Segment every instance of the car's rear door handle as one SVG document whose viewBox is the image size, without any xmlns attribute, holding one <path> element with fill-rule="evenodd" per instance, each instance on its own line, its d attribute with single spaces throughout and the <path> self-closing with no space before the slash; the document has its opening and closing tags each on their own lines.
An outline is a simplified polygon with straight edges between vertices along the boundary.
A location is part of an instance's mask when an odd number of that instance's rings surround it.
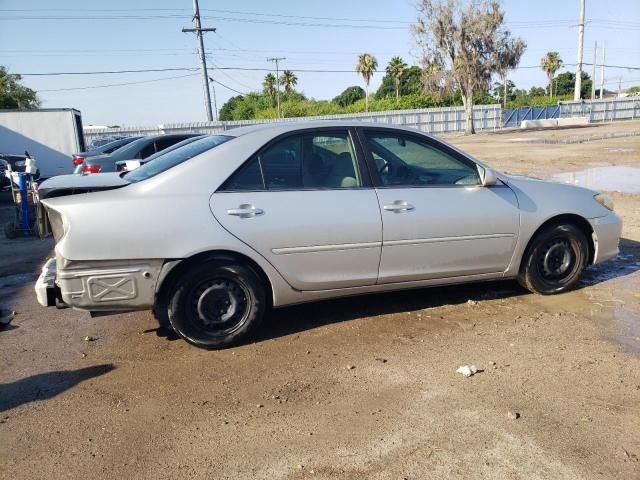
<svg viewBox="0 0 640 480">
<path fill-rule="evenodd" d="M 402 213 L 414 210 L 416 208 L 410 204 L 405 201 L 400 200 L 396 200 L 391 204 L 384 205 L 383 208 L 384 210 L 389 211 L 396 213 Z"/>
<path fill-rule="evenodd" d="M 263 213 L 265 212 L 261 209 L 249 204 L 243 204 L 238 206 L 238 208 L 232 209 L 228 209 L 227 212 L 228 215 L 237 216 L 241 218 L 249 218 L 265 214 Z"/>
</svg>

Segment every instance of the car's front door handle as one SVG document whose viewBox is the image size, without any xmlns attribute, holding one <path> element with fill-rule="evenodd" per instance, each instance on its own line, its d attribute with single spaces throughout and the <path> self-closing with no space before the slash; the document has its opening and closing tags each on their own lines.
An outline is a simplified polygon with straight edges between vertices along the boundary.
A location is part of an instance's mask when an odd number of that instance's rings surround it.
<svg viewBox="0 0 640 480">
<path fill-rule="evenodd" d="M 261 209 L 249 204 L 243 204 L 238 206 L 238 208 L 232 209 L 228 209 L 227 212 L 228 215 L 237 216 L 241 218 L 249 218 L 265 214 L 263 213 L 265 212 Z"/>
<path fill-rule="evenodd" d="M 389 211 L 396 213 L 402 213 L 414 210 L 416 208 L 410 204 L 405 201 L 399 200 L 395 200 L 392 204 L 384 205 L 383 208 L 384 210 Z"/>
</svg>

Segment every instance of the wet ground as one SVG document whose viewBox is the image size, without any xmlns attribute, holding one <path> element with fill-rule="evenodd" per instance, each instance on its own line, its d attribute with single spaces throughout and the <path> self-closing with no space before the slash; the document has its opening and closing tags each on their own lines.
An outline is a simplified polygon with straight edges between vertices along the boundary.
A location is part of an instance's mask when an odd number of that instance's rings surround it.
<svg viewBox="0 0 640 480">
<path fill-rule="evenodd" d="M 34 265 L 43 259 L 51 244 L 25 239 L 0 245 L 0 301 L 18 312 L 9 330 L 0 331 L 0 479 L 62 478 L 261 478 L 423 479 L 428 478 L 568 478 L 639 478 L 640 462 L 640 194 L 610 192 L 625 222 L 620 257 L 589 269 L 579 289 L 563 296 L 542 297 L 528 294 L 511 281 L 383 294 L 293 307 L 273 312 L 252 344 L 217 352 L 205 352 L 158 334 L 155 319 L 147 312 L 92 319 L 82 312 L 39 308 L 32 292 Z M 559 172 L 577 172 L 599 166 L 640 167 L 640 137 L 608 138 L 587 143 L 520 145 L 510 139 L 604 134 L 640 130 L 639 122 L 547 132 L 514 132 L 448 139 L 502 170 L 548 178 Z M 466 379 L 455 369 L 472 363 L 482 371 Z"/>
</svg>

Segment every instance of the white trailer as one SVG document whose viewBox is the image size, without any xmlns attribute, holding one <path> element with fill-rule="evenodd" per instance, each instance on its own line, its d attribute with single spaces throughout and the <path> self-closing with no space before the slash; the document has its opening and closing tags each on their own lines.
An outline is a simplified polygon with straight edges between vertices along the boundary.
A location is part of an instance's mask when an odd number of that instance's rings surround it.
<svg viewBox="0 0 640 480">
<path fill-rule="evenodd" d="M 0 153 L 22 155 L 26 151 L 36 159 L 40 174 L 43 179 L 63 174 L 73 173 L 74 167 L 71 158 L 71 154 L 85 151 L 85 144 L 81 117 L 81 113 L 77 110 L 68 108 L 58 109 L 14 110 L 0 110 Z"/>
</svg>

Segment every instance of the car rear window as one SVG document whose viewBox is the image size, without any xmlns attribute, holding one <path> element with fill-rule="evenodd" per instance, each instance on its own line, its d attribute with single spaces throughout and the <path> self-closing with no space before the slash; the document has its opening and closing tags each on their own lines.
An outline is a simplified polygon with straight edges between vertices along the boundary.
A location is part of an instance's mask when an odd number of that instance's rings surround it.
<svg viewBox="0 0 640 480">
<path fill-rule="evenodd" d="M 138 182 L 154 176 L 192 158 L 221 144 L 235 137 L 220 135 L 206 137 L 170 151 L 163 155 L 159 156 L 155 159 L 130 172 L 126 173 L 126 179 L 131 182 Z"/>
</svg>

